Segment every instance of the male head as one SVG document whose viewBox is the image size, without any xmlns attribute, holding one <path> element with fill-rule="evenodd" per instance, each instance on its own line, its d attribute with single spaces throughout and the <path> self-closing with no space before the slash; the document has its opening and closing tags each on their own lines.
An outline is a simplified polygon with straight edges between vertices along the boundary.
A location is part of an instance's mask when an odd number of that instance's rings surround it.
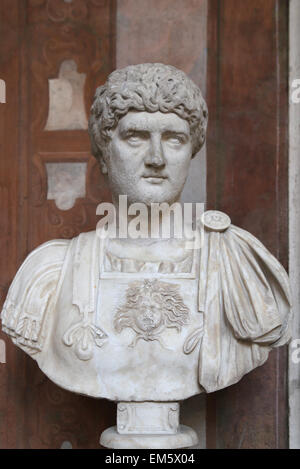
<svg viewBox="0 0 300 469">
<path fill-rule="evenodd" d="M 91 111 L 89 126 L 93 154 L 98 159 L 103 173 L 108 175 L 114 198 L 121 194 L 127 194 L 129 203 L 142 202 L 149 204 L 153 202 L 166 202 L 171 203 L 178 200 L 187 176 L 190 160 L 200 149 L 204 143 L 207 120 L 207 108 L 199 88 L 181 71 L 174 67 L 161 64 L 139 64 L 114 71 L 109 77 L 106 84 L 97 89 Z"/>
</svg>

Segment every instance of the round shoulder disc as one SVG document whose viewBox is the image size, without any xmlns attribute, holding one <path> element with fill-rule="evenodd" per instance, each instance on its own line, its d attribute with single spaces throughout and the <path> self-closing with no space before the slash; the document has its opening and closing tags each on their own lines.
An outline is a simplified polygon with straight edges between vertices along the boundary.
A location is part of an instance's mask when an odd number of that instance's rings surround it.
<svg viewBox="0 0 300 469">
<path fill-rule="evenodd" d="M 225 230 L 230 226 L 231 222 L 231 220 L 229 216 L 222 212 L 218 211 L 211 210 L 203 213 L 202 217 L 202 221 L 205 227 L 213 231 L 215 231 L 220 232 Z"/>
</svg>

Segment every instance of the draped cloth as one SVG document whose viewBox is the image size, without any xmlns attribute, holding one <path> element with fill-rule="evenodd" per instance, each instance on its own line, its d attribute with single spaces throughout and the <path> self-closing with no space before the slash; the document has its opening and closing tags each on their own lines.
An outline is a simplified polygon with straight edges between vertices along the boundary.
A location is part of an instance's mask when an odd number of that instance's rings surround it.
<svg viewBox="0 0 300 469">
<path fill-rule="evenodd" d="M 225 232 L 205 231 L 201 257 L 199 299 L 199 308 L 203 310 L 204 318 L 204 329 L 199 360 L 199 382 L 208 393 L 235 383 L 246 373 L 265 362 L 271 348 L 282 345 L 290 339 L 290 295 L 288 277 L 284 269 L 276 259 L 254 236 L 243 230 L 232 225 Z"/>
</svg>

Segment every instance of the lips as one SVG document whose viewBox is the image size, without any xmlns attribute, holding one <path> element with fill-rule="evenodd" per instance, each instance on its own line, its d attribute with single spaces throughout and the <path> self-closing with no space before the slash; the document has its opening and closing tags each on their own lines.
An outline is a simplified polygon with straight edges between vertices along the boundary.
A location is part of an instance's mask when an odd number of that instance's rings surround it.
<svg viewBox="0 0 300 469">
<path fill-rule="evenodd" d="M 143 178 L 148 181 L 146 182 L 157 184 L 162 182 L 167 179 L 167 176 L 154 174 L 149 174 L 151 175 L 143 175 Z"/>
</svg>

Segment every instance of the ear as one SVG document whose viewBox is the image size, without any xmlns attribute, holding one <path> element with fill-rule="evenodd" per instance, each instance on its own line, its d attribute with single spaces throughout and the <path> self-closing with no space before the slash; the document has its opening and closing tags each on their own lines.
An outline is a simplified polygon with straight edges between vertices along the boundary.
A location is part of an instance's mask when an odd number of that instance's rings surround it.
<svg viewBox="0 0 300 469">
<path fill-rule="evenodd" d="M 98 160 L 99 158 L 99 163 L 101 171 L 103 175 L 107 175 L 108 173 L 108 168 L 107 161 L 109 160 L 110 156 L 110 140 L 109 140 L 104 143 L 106 144 L 102 146 L 101 150 L 102 151 L 98 153 L 99 155 Z"/>
<path fill-rule="evenodd" d="M 109 174 L 108 173 L 107 166 L 105 161 L 103 157 L 104 156 L 101 156 L 99 162 L 101 171 L 103 175 Z"/>
</svg>

